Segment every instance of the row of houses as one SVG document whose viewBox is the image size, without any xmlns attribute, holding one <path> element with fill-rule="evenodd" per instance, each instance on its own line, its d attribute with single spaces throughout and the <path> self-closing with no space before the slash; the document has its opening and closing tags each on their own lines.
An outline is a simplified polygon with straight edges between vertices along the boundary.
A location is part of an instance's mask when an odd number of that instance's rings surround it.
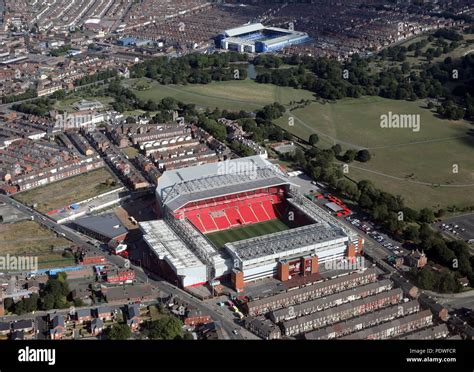
<svg viewBox="0 0 474 372">
<path fill-rule="evenodd" d="M 112 169 L 114 169 L 121 179 L 134 190 L 144 189 L 150 187 L 150 183 L 145 178 L 128 159 L 128 158 L 120 149 L 110 142 L 104 133 L 98 131 L 95 131 L 87 133 L 87 137 L 97 150 L 105 156 L 106 161 Z"/>
<path fill-rule="evenodd" d="M 249 301 L 243 306 L 244 310 L 248 315 L 253 316 L 276 310 L 308 301 L 324 296 L 373 282 L 377 281 L 377 273 L 375 269 L 369 268 L 362 272 L 358 272 L 345 275 L 299 288 L 280 293 L 259 299 Z"/>
<path fill-rule="evenodd" d="M 387 291 L 393 288 L 393 283 L 389 280 L 383 280 L 354 288 L 321 298 L 292 306 L 291 307 L 270 312 L 269 317 L 273 322 L 277 323 L 282 321 L 307 315 L 319 311 L 359 299 L 366 297 L 375 295 L 382 292 Z"/>
<path fill-rule="evenodd" d="M 401 289 L 397 288 L 389 291 L 380 293 L 376 295 L 364 298 L 332 308 L 314 313 L 298 318 L 286 321 L 282 323 L 282 330 L 285 335 L 291 336 L 311 331 L 311 330 L 325 326 L 332 323 L 341 321 L 355 316 L 359 316 L 372 311 L 391 305 L 399 303 L 403 298 L 403 293 Z"/>
<path fill-rule="evenodd" d="M 324 340 L 338 338 L 344 336 L 362 329 L 368 328 L 393 319 L 417 312 L 420 310 L 420 304 L 415 299 L 410 301 L 387 307 L 373 312 L 340 322 L 335 323 L 325 327 L 309 332 L 304 335 L 305 339 L 312 340 Z"/>
<path fill-rule="evenodd" d="M 397 337 L 403 334 L 423 328 L 432 324 L 433 316 L 430 310 L 424 310 L 399 319 L 398 319 L 359 331 L 346 336 L 341 337 L 340 339 L 355 339 L 359 340 L 364 339 L 385 339 Z"/>
<path fill-rule="evenodd" d="M 6 148 L 0 150 L 0 180 L 4 183 L 0 185 L 3 190 L 9 193 L 27 190 L 70 177 L 94 170 L 104 166 L 103 162 L 98 155 L 86 156 L 81 155 L 77 150 L 68 148 L 51 141 L 23 139 L 13 143 Z"/>
</svg>

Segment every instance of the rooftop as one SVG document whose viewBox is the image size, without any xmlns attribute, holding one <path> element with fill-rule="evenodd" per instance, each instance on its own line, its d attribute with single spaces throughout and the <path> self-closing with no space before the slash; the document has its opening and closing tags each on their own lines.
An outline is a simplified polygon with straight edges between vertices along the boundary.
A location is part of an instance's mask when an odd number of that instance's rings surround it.
<svg viewBox="0 0 474 372">
<path fill-rule="evenodd" d="M 328 245 L 323 243 L 331 242 L 335 243 L 347 241 L 347 236 L 342 230 L 321 224 L 312 224 L 292 229 L 278 232 L 271 234 L 248 239 L 226 244 L 226 248 L 235 254 L 242 260 L 256 259 L 270 255 L 278 255 L 284 252 L 286 257 L 294 251 L 295 254 L 299 253 L 306 248 L 310 246 L 314 253 L 314 245 L 321 244 L 325 250 Z"/>
<path fill-rule="evenodd" d="M 139 224 L 144 234 L 143 238 L 150 247 L 160 259 L 166 258 L 177 270 L 194 266 L 196 267 L 204 265 L 199 259 L 186 245 L 181 239 L 168 225 L 164 220 L 153 220 L 155 221 L 140 222 Z"/>
<path fill-rule="evenodd" d="M 74 221 L 75 224 L 86 229 L 106 237 L 112 239 L 116 237 L 127 233 L 128 231 L 122 224 L 119 218 L 114 214 L 105 214 L 105 215 L 85 217 L 86 218 L 80 218 Z"/>
</svg>

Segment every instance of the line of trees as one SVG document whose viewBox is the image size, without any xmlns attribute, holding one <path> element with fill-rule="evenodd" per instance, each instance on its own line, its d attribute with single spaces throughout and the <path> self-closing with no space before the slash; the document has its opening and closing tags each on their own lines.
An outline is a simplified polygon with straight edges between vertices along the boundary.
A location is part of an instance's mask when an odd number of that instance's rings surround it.
<svg viewBox="0 0 474 372">
<path fill-rule="evenodd" d="M 244 80 L 247 78 L 247 70 L 235 62 L 247 62 L 247 55 L 234 52 L 229 53 L 203 54 L 192 54 L 177 58 L 171 59 L 164 57 L 160 57 L 148 60 L 142 63 L 134 65 L 131 69 L 131 77 L 136 78 L 146 77 L 155 80 L 164 85 L 173 84 L 207 84 L 213 81 Z"/>
</svg>

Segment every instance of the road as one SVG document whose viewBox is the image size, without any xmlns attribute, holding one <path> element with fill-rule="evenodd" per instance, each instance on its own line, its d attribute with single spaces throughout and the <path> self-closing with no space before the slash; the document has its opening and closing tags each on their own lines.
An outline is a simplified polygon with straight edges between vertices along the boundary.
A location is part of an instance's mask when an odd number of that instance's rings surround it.
<svg viewBox="0 0 474 372">
<path fill-rule="evenodd" d="M 190 304 L 205 314 L 210 315 L 213 319 L 221 322 L 222 326 L 231 339 L 259 339 L 244 328 L 221 315 L 209 304 L 197 299 L 188 293 L 172 285 L 166 281 L 152 274 L 147 275 L 142 268 L 131 263 L 129 267 L 135 271 L 136 278 L 143 282 L 146 282 L 159 291 L 163 292 L 164 296 L 171 294 L 186 300 Z M 104 253 L 104 250 L 88 242 L 94 240 L 79 233 L 65 226 L 58 224 L 40 213 L 5 195 L 0 195 L 0 201 L 16 208 L 26 214 L 34 217 L 34 220 L 47 228 L 71 241 L 75 244 L 83 246 L 88 246 L 90 249 Z M 106 259 L 112 264 L 119 267 L 125 267 L 127 260 L 119 256 L 111 255 L 106 255 Z M 237 335 L 232 334 L 234 329 L 240 330 Z"/>
</svg>

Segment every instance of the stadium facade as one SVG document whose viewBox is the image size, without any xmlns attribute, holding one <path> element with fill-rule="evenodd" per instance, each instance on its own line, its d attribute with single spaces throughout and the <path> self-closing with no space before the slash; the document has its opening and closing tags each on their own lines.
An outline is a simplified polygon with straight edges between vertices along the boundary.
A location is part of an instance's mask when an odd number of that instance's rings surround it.
<svg viewBox="0 0 474 372">
<path fill-rule="evenodd" d="M 225 50 L 231 50 L 240 52 L 257 53 L 273 52 L 292 45 L 305 43 L 309 41 L 309 37 L 307 33 L 280 28 L 272 27 L 267 27 L 260 23 L 254 23 L 231 29 L 224 31 L 217 39 L 221 48 Z"/>
<path fill-rule="evenodd" d="M 318 266 L 327 261 L 361 254 L 363 241 L 358 235 L 315 204 L 298 193 L 297 188 L 280 169 L 261 156 L 247 157 L 164 172 L 158 183 L 156 194 L 160 220 L 139 223 L 153 261 L 147 266 L 174 283 L 183 287 L 194 286 L 230 277 L 236 290 L 242 290 L 246 282 L 262 278 L 274 276 L 283 281 L 299 275 L 309 275 L 318 272 Z M 255 234 L 248 239 L 238 235 L 247 229 L 261 233 L 265 223 L 282 227 L 265 235 Z M 224 234 L 224 244 L 219 246 L 212 241 L 215 235 Z"/>
</svg>

